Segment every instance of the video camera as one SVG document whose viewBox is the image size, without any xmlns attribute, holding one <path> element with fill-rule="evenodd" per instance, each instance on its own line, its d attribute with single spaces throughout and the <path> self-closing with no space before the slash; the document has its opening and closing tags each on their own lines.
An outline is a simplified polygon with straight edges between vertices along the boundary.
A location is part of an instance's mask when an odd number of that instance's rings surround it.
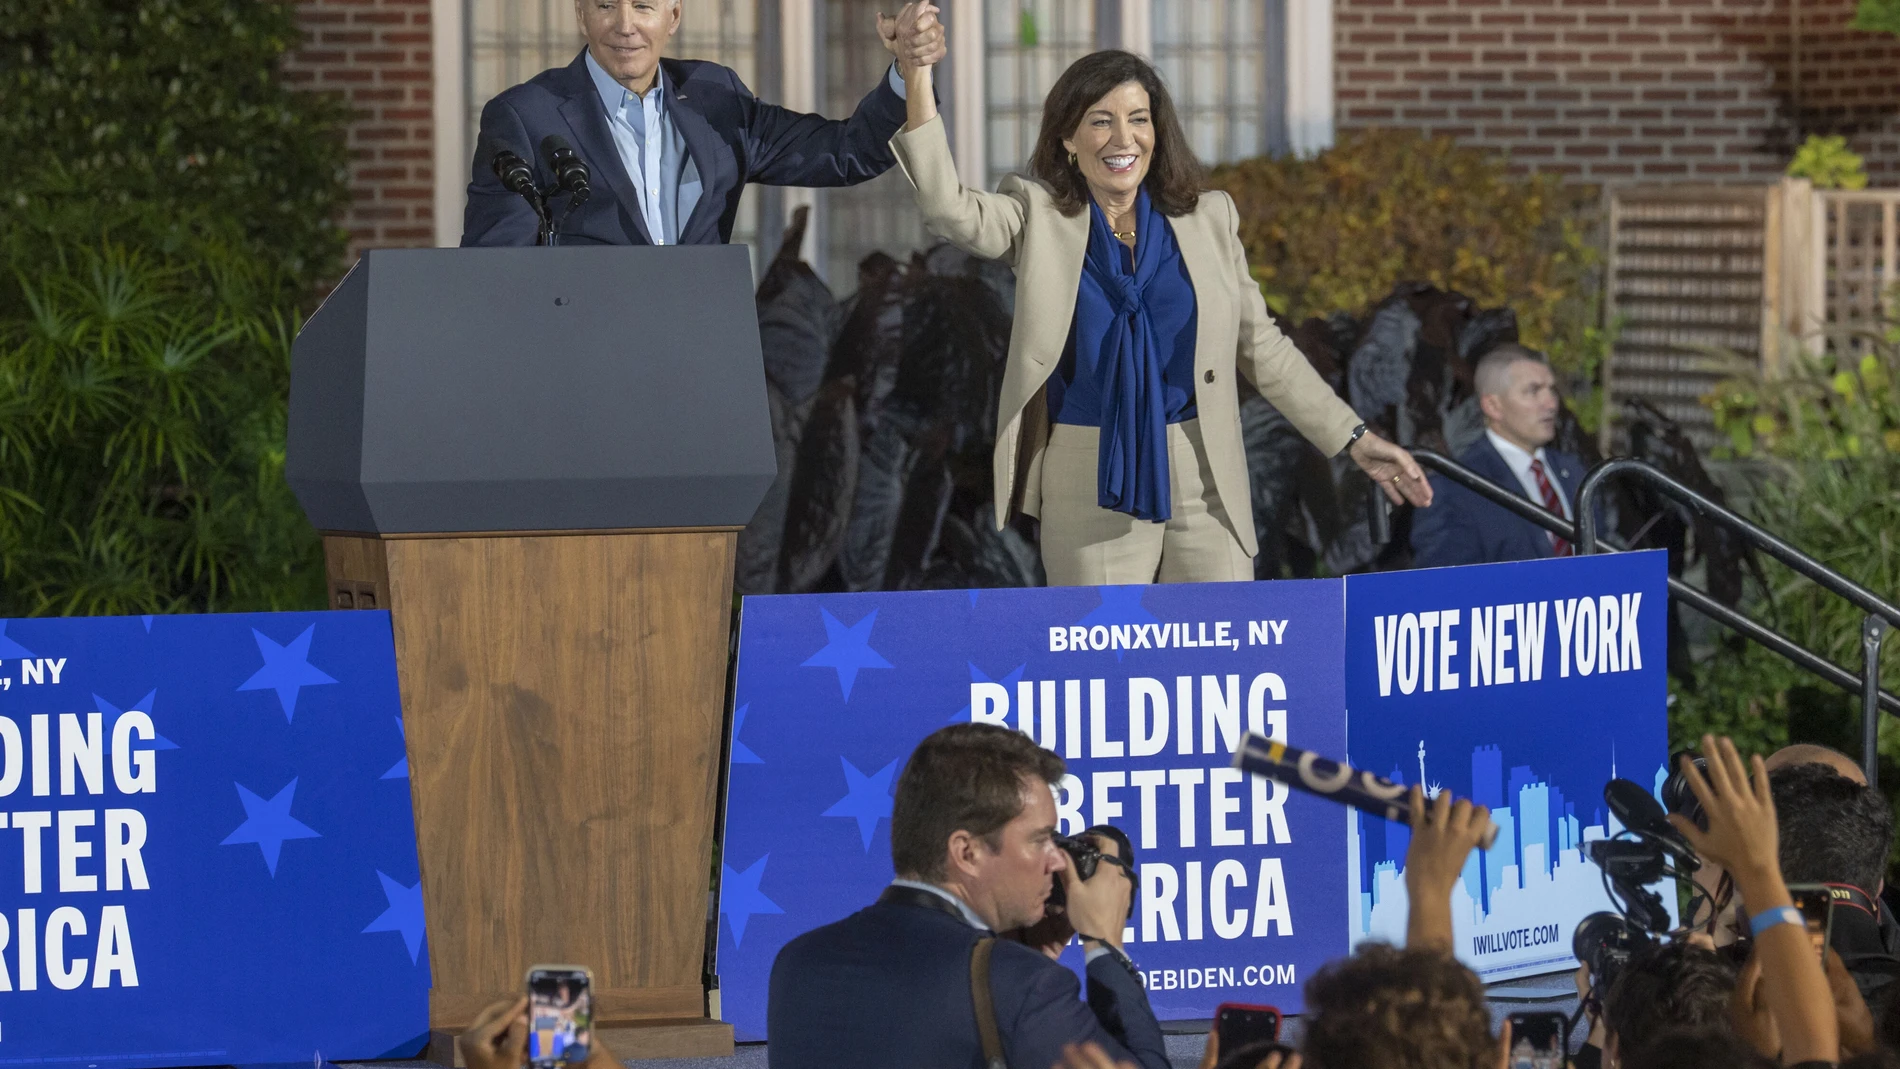
<svg viewBox="0 0 1900 1069">
<path fill-rule="evenodd" d="M 1589 967 L 1594 992 L 1606 992 L 1635 953 L 1654 944 L 1672 929 L 1671 917 L 1663 897 L 1650 886 L 1668 878 L 1689 878 L 1702 864 L 1687 840 L 1667 821 L 1665 808 L 1638 783 L 1616 778 L 1605 786 L 1604 799 L 1611 813 L 1624 829 L 1615 836 L 1586 843 L 1585 853 L 1602 871 L 1606 892 L 1618 910 L 1593 913 L 1580 922 L 1573 935 L 1573 954 Z M 1694 798 L 1678 775 L 1665 783 L 1664 799 Z M 1672 800 L 1671 810 L 1694 819 Z"/>
</svg>

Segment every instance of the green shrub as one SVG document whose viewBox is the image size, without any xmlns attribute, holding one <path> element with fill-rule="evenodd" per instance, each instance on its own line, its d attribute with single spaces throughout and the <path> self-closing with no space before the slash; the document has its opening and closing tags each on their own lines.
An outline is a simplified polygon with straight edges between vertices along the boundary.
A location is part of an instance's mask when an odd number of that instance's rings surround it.
<svg viewBox="0 0 1900 1069">
<path fill-rule="evenodd" d="M 289 342 L 297 326 L 294 309 L 273 307 L 268 298 L 281 288 L 246 250 L 242 236 L 183 226 L 169 249 L 153 241 L 121 242 L 112 230 L 92 241 L 68 240 L 42 247 L 31 269 L 17 263 L 0 285 L 0 535 L 0 616 L 308 608 L 322 605 L 321 549 L 283 478 Z"/>
<path fill-rule="evenodd" d="M 1859 0 L 1855 17 L 1849 28 L 1865 31 L 1890 33 L 1900 37 L 1900 0 Z"/>
<path fill-rule="evenodd" d="M 1844 136 L 1815 134 L 1809 136 L 1798 150 L 1786 172 L 1792 177 L 1809 179 L 1816 189 L 1863 189 L 1867 184 L 1868 178 L 1863 168 L 1863 158 L 1849 150 Z"/>
<path fill-rule="evenodd" d="M 9 146 L 11 161 L 0 173 L 0 202 L 7 212 L 90 212 L 136 206 L 156 209 L 151 218 L 200 209 L 237 221 L 254 254 L 270 261 L 286 283 L 299 288 L 335 274 L 346 238 L 332 221 L 349 198 L 342 128 L 348 109 L 330 97 L 293 90 L 279 77 L 278 61 L 299 40 L 293 4 L 276 0 L 0 0 L 0 143 Z"/>
<path fill-rule="evenodd" d="M 85 614 L 319 607 L 322 603 L 321 550 L 282 476 L 289 341 L 321 282 L 337 275 L 345 238 L 331 220 L 347 199 L 341 103 L 286 87 L 277 66 L 297 38 L 291 3 L 217 0 L 0 0 L 0 137 L 16 151 L 0 174 L 0 616 L 49 613 Z"/>
<path fill-rule="evenodd" d="M 1804 356 L 1773 381 L 1744 374 L 1704 398 L 1728 442 L 1720 453 L 1751 459 L 1747 512 L 1754 521 L 1857 583 L 1891 600 L 1900 588 L 1900 360 L 1900 345 L 1889 340 L 1864 357 Z M 1768 749 L 1793 741 L 1822 742 L 1859 755 L 1859 698 L 1819 680 L 1757 646 L 1726 642 L 1698 666 L 1692 684 L 1677 688 L 1671 736 L 1680 746 L 1706 730 L 1729 730 Z M 1862 613 L 1851 604 L 1763 555 L 1764 582 L 1752 583 L 1741 608 L 1799 643 L 1858 674 Z M 1888 636 L 1880 666 L 1887 690 L 1900 683 L 1900 638 Z M 1881 751 L 1884 761 L 1900 767 L 1900 723 L 1883 716 Z"/>
<path fill-rule="evenodd" d="M 1418 280 L 1461 292 L 1485 307 L 1507 306 L 1516 311 L 1524 343 L 1547 350 L 1556 366 L 1584 384 L 1593 382 L 1606 346 L 1595 303 L 1594 269 L 1600 257 L 1587 239 L 1586 219 L 1596 191 L 1565 185 L 1553 175 L 1513 176 L 1505 159 L 1414 132 L 1371 130 L 1346 132 L 1335 146 L 1308 160 L 1290 157 L 1249 160 L 1213 169 L 1213 184 L 1233 195 L 1241 215 L 1241 235 L 1256 276 L 1275 309 L 1297 320 L 1344 310 L 1357 314 L 1389 294 L 1395 282 Z"/>
</svg>

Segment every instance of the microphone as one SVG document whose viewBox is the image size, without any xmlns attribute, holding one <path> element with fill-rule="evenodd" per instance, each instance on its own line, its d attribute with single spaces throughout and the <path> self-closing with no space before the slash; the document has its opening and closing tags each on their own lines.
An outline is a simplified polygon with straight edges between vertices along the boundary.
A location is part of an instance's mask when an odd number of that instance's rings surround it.
<svg viewBox="0 0 1900 1069">
<path fill-rule="evenodd" d="M 496 146 L 492 159 L 492 169 L 504 188 L 521 196 L 532 198 L 536 196 L 532 170 L 522 157 L 510 150 Z"/>
<path fill-rule="evenodd" d="M 569 210 L 585 202 L 591 194 L 590 176 L 587 166 L 564 138 L 556 134 L 550 134 L 541 142 L 541 153 L 556 176 L 558 188 L 572 194 L 573 198 L 569 206 Z"/>
<path fill-rule="evenodd" d="M 1322 796 L 1394 822 L 1409 823 L 1411 816 L 1407 787 L 1324 756 L 1249 732 L 1234 756 L 1233 766 L 1255 776 L 1271 779 L 1310 794 Z M 1501 831 L 1495 822 L 1488 819 L 1479 846 L 1483 849 L 1490 849 Z"/>
<path fill-rule="evenodd" d="M 1668 822 L 1663 806 L 1641 785 L 1629 780 L 1618 778 L 1610 781 L 1604 788 L 1604 799 L 1613 816 L 1630 831 L 1653 840 L 1678 858 L 1679 867 L 1693 871 L 1699 864 L 1694 851 L 1685 838 Z"/>
</svg>

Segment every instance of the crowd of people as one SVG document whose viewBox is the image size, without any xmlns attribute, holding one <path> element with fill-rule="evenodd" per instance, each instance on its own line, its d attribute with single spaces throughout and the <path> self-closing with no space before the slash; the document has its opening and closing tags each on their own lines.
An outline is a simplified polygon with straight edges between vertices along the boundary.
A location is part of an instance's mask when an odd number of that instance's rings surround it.
<svg viewBox="0 0 1900 1069">
<path fill-rule="evenodd" d="M 878 1069 L 933 1066 L 1032 1069 L 1169 1069 L 1168 1051 L 1139 975 L 1120 941 L 1135 893 L 1130 843 L 1112 828 L 1089 829 L 1086 845 L 1061 837 L 1051 787 L 1064 776 L 1064 761 L 1020 733 L 985 724 L 959 724 L 936 731 L 913 751 L 897 784 L 891 821 L 894 880 L 875 904 L 787 943 L 772 969 L 767 1054 L 773 1069 Z M 1686 791 L 1668 818 L 1682 850 L 1701 860 L 1680 930 L 1635 941 L 1609 977 L 1580 966 L 1576 980 L 1588 1036 L 1569 1058 L 1570 1069 L 1742 1069 L 1779 1066 L 1900 1068 L 1900 931 L 1882 897 L 1893 820 L 1885 801 L 1844 755 L 1803 745 L 1745 760 L 1729 739 L 1704 738 L 1701 756 L 1680 758 Z M 1410 905 L 1404 947 L 1372 942 L 1325 966 L 1307 982 L 1297 1047 L 1264 1041 L 1224 1052 L 1210 1030 L 1200 1069 L 1518 1069 L 1509 1019 L 1498 1025 L 1481 980 L 1453 956 L 1452 890 L 1491 823 L 1485 808 L 1443 792 L 1429 799 L 1415 785 L 1404 877 Z M 460 1041 L 467 1069 L 520 1069 L 526 1063 L 527 1007 L 524 1000 L 491 1006 Z M 1833 920 L 1816 935 L 1789 886 L 1826 888 Z M 1086 985 L 1057 958 L 1074 939 L 1084 947 Z M 611 1067 L 615 1059 L 596 1040 L 589 1069 Z"/>
</svg>

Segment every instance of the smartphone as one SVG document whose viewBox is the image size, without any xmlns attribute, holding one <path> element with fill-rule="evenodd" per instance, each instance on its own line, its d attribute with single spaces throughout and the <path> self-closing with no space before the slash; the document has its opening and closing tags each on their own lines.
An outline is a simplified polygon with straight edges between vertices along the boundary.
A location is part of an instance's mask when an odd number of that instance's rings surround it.
<svg viewBox="0 0 1900 1069">
<path fill-rule="evenodd" d="M 1825 962 L 1826 949 L 1831 939 L 1831 926 L 1833 895 L 1831 889 L 1821 884 L 1790 884 L 1788 888 L 1794 905 L 1801 913 L 1806 924 L 1810 940 L 1815 947 L 1818 955 Z"/>
<path fill-rule="evenodd" d="M 527 973 L 529 1029 L 527 1052 L 530 1065 L 543 1068 L 586 1061 L 591 1053 L 592 1004 L 591 999 L 591 969 L 576 965 L 535 965 Z"/>
<path fill-rule="evenodd" d="M 1509 1069 L 1564 1069 L 1569 1049 L 1569 1019 L 1565 1014 L 1554 1012 L 1523 1012 L 1509 1014 L 1512 1042 L 1508 1063 Z"/>
<path fill-rule="evenodd" d="M 1277 1040 L 1281 1022 L 1281 1014 L 1277 1007 L 1234 1003 L 1223 1003 L 1216 1008 L 1215 1026 L 1218 1036 L 1218 1048 L 1223 1056 L 1250 1044 Z"/>
</svg>

